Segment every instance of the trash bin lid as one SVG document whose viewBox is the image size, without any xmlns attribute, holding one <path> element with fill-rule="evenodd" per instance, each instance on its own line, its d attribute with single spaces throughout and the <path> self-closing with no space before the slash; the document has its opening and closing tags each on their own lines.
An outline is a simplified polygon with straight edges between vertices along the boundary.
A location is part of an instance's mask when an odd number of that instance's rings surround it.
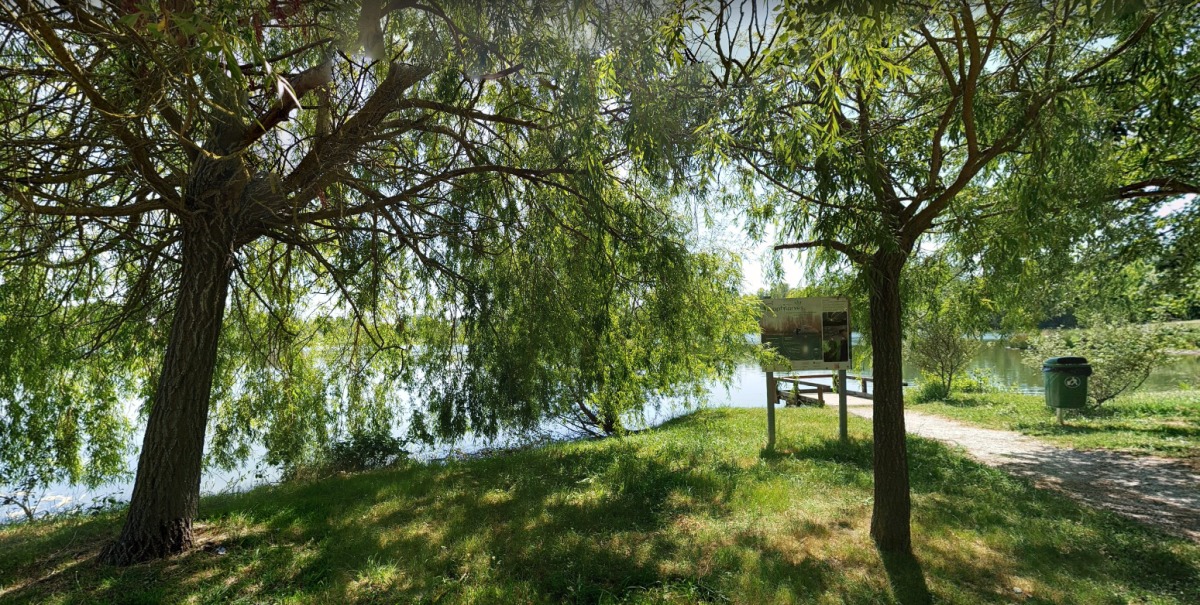
<svg viewBox="0 0 1200 605">
<path fill-rule="evenodd" d="M 1055 357 L 1049 358 L 1044 361 L 1044 366 L 1075 365 L 1084 365 L 1088 363 L 1086 358 L 1083 357 L 1067 356 Z"/>
<path fill-rule="evenodd" d="M 1045 360 L 1042 367 L 1043 373 L 1054 373 L 1068 375 L 1083 376 L 1085 377 L 1093 374 L 1093 368 L 1087 362 L 1086 358 L 1080 357 L 1065 357 L 1056 357 Z"/>
</svg>

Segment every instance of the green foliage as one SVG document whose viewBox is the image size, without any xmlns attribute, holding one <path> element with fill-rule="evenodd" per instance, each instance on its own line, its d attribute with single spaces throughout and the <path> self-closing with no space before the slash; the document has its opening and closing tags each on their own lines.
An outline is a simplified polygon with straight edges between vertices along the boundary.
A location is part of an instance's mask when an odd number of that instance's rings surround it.
<svg viewBox="0 0 1200 605">
<path fill-rule="evenodd" d="M 139 395 L 146 388 L 149 366 L 154 363 L 155 330 L 148 326 L 117 328 L 96 318 L 114 310 L 109 303 L 73 304 L 86 285 L 57 280 L 79 278 L 79 274 L 68 268 L 45 275 L 27 268 L 0 272 L 0 486 L 21 486 L 20 491 L 28 492 L 55 481 L 77 482 L 92 486 L 125 471 L 124 459 L 136 409 L 129 409 L 129 398 Z M 0 241 L 11 242 L 11 234 L 0 234 Z"/>
<path fill-rule="evenodd" d="M 915 388 L 907 390 L 907 400 L 917 404 L 927 403 L 937 401 L 946 401 L 950 396 L 951 392 L 947 384 L 939 376 L 922 373 L 921 378 Z"/>
<path fill-rule="evenodd" d="M 625 422 L 662 397 L 697 396 L 708 381 L 731 373 L 753 324 L 752 304 L 741 299 L 735 263 L 725 253 L 691 242 L 682 194 L 694 192 L 683 176 L 694 168 L 695 127 L 712 103 L 694 90 L 699 71 L 673 61 L 661 35 L 675 19 L 652 4 L 518 1 L 482 3 L 220 3 L 192 14 L 158 3 L 92 4 L 1 12 L 0 89 L 0 405 L 0 485 L 26 476 L 94 482 L 118 473 L 132 419 L 148 412 L 180 284 L 183 224 L 219 216 L 240 222 L 228 266 L 234 267 L 207 417 L 210 463 L 232 467 L 262 444 L 270 464 L 311 461 L 339 434 L 392 434 L 415 410 L 414 434 L 429 439 L 522 430 L 577 412 Z M 369 125 L 356 122 L 368 107 L 385 109 Z M 208 360 L 192 360 L 187 372 L 206 373 Z"/>
<path fill-rule="evenodd" d="M 328 469 L 338 472 L 354 472 L 382 468 L 399 462 L 405 459 L 408 453 L 404 448 L 405 442 L 388 434 L 382 433 L 367 433 L 363 434 L 352 434 L 347 439 L 336 441 L 329 445 L 323 456 L 325 465 Z"/>
<path fill-rule="evenodd" d="M 725 377 L 751 352 L 746 336 L 757 329 L 755 304 L 740 295 L 740 275 L 729 256 L 715 253 L 690 253 L 681 240 L 664 240 L 657 250 L 644 252 L 599 235 L 590 246 L 579 246 L 569 238 L 555 236 L 521 241 L 513 256 L 465 266 L 462 272 L 480 286 L 462 294 L 470 303 L 460 320 L 463 336 L 470 345 L 464 350 L 450 339 L 429 342 L 422 354 L 452 360 L 448 372 L 428 376 L 423 387 L 431 412 L 417 416 L 416 430 L 419 437 L 454 437 L 468 429 L 491 437 L 503 427 L 530 430 L 545 418 L 558 418 L 586 432 L 619 433 L 625 423 L 639 421 L 645 408 L 671 396 L 697 400 L 714 380 Z M 561 280 L 567 275 L 591 278 Z"/>
<path fill-rule="evenodd" d="M 1196 282 L 1200 248 L 1195 247 L 1200 206 L 1194 194 L 1200 190 L 1200 147 L 1196 143 L 1200 96 L 1197 91 L 1200 10 L 1194 2 L 1153 4 L 1154 13 L 1096 16 L 1095 26 L 1125 30 L 1142 27 L 1141 43 L 1108 61 L 1093 79 L 1098 94 L 1076 95 L 1044 116 L 1046 123 L 1031 133 L 1029 153 L 1011 159 L 996 174 L 995 187 L 987 194 L 993 204 L 1001 197 L 1011 210 L 997 215 L 971 237 L 951 239 L 967 268 L 988 277 L 990 296 L 1020 320 L 1014 328 L 1033 326 L 1039 320 L 1069 312 L 1095 322 L 1125 323 L 1189 318 L 1198 312 Z"/>
<path fill-rule="evenodd" d="M 910 387 L 906 392 L 906 401 L 917 404 L 924 404 L 934 402 L 948 402 L 952 400 L 955 393 L 962 394 L 971 394 L 994 393 L 1002 390 L 994 383 L 994 378 L 986 374 L 972 372 L 956 375 L 954 382 L 954 388 L 952 392 L 947 384 L 938 376 L 923 372 L 914 389 Z"/>
<path fill-rule="evenodd" d="M 907 344 L 910 359 L 922 373 L 922 383 L 931 378 L 938 383 L 947 394 L 952 391 L 954 378 L 960 375 L 977 353 L 981 343 L 979 339 L 965 334 L 962 323 L 955 320 L 950 313 L 935 314 L 931 313 L 918 319 L 914 327 L 909 333 Z"/>
<path fill-rule="evenodd" d="M 930 5 L 869 9 L 866 3 L 789 3 L 778 7 L 776 44 L 765 50 L 753 79 L 744 74 L 726 121 L 711 123 L 713 156 L 736 162 L 737 190 L 728 195 L 745 213 L 752 233 L 776 232 L 796 244 L 817 279 L 820 271 L 849 273 L 851 265 L 893 250 L 907 257 L 903 280 L 906 307 L 922 298 L 913 281 L 933 286 L 925 294 L 950 299 L 970 313 L 973 329 L 1012 332 L 1062 311 L 1101 271 L 1082 273 L 1076 260 L 1111 256 L 1111 249 L 1090 240 L 1102 225 L 1116 235 L 1138 216 L 1138 232 L 1174 237 L 1162 228 L 1176 219 L 1149 220 L 1196 186 L 1194 149 L 1146 140 L 1142 132 L 1124 125 L 1131 115 L 1157 117 L 1144 121 L 1188 139 L 1195 133 L 1194 63 L 1197 9 L 1177 3 L 1115 12 L 1092 3 Z M 1148 313 L 1150 306 L 1182 310 L 1187 301 L 1154 293 L 1169 285 L 1163 267 L 1155 266 L 1155 277 L 1135 304 Z M 1081 50 L 1068 57 L 1055 49 L 1062 43 Z M 1195 214 L 1191 202 L 1170 217 Z M 1021 50 L 1005 49 L 1001 41 L 1020 41 Z M 1169 98 L 1182 98 L 1182 108 L 1171 107 Z M 754 50 L 753 35 L 739 41 Z"/>
<path fill-rule="evenodd" d="M 1010 335 L 1005 341 L 1005 345 L 1012 348 L 1020 350 L 1025 350 L 1029 348 L 1034 337 L 1030 336 L 1030 334 L 1025 332 L 1020 332 Z"/>
<path fill-rule="evenodd" d="M 1032 367 L 1041 368 L 1045 359 L 1058 356 L 1081 356 L 1087 359 L 1094 372 L 1088 382 L 1088 398 L 1098 406 L 1122 394 L 1134 391 L 1146 380 L 1155 366 L 1161 362 L 1170 343 L 1174 341 L 1173 337 L 1157 325 L 1103 324 L 1084 329 L 1047 331 L 1032 340 L 1030 348 L 1023 353 L 1023 361 Z"/>
<path fill-rule="evenodd" d="M 968 459 L 952 448 L 919 438 L 910 439 L 920 569 L 914 579 L 886 566 L 870 540 L 871 452 L 869 421 L 850 417 L 850 444 L 837 443 L 837 415 L 826 409 L 780 409 L 778 415 L 779 438 L 775 455 L 762 455 L 762 410 L 707 410 L 624 438 L 561 443 L 509 454 L 431 464 L 413 464 L 377 472 L 265 487 L 247 493 L 207 497 L 201 503 L 201 528 L 208 551 L 123 569 L 77 563 L 112 533 L 117 514 L 0 527 L 0 581 L 8 602 L 106 602 L 473 603 L 900 603 L 901 580 L 921 580 L 938 604 L 1012 603 L 1017 587 L 1025 600 L 1053 603 L 1124 603 L 1190 604 L 1200 599 L 1200 546 L 1088 507 Z"/>
<path fill-rule="evenodd" d="M 965 376 L 961 377 L 956 383 L 956 391 L 963 393 L 974 394 L 999 392 L 1001 389 L 996 383 L 995 377 L 991 374 L 975 372 L 968 372 Z"/>
<path fill-rule="evenodd" d="M 281 468 L 284 481 L 309 480 L 340 473 L 353 473 L 389 467 L 405 461 L 408 457 L 408 452 L 405 448 L 405 441 L 387 433 L 377 432 L 353 433 L 317 447 L 305 458 L 286 458 L 273 463 Z"/>
<path fill-rule="evenodd" d="M 1174 332 L 1177 338 L 1179 347 L 1186 350 L 1193 351 L 1200 350 L 1200 321 L 1193 321 L 1170 324 L 1166 327 Z"/>
</svg>

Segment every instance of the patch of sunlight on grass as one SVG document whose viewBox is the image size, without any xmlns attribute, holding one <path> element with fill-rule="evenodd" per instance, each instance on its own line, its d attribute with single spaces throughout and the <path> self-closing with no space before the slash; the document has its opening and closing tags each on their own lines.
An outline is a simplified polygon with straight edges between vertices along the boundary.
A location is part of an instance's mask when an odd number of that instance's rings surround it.
<svg viewBox="0 0 1200 605">
<path fill-rule="evenodd" d="M 445 533 L 444 528 L 440 525 L 428 520 L 422 520 L 421 522 L 411 523 L 395 529 L 394 533 L 397 539 L 401 539 L 412 542 L 421 542 L 427 544 L 442 544 L 445 537 Z"/>
<path fill-rule="evenodd" d="M 511 502 L 513 501 L 513 496 L 508 490 L 492 489 L 480 496 L 479 503 L 486 506 L 496 506 Z"/>
<path fill-rule="evenodd" d="M 733 506 L 750 510 L 762 515 L 778 514 L 789 509 L 793 506 L 794 496 L 792 489 L 794 481 L 787 477 L 776 477 L 769 480 L 740 485 L 736 488 L 731 502 Z"/>
<path fill-rule="evenodd" d="M 1026 601 L 1081 603 L 1134 602 L 1174 604 L 1200 602 L 1200 546 L 1157 534 L 1110 515 L 1096 512 L 975 463 L 936 443 L 910 440 L 914 497 L 914 538 L 919 564 L 901 576 L 879 556 L 869 536 L 872 503 L 869 423 L 851 418 L 851 443 L 838 443 L 833 410 L 779 409 L 780 448 L 764 453 L 761 409 L 703 411 L 676 419 L 660 428 L 615 439 L 570 443 L 439 465 L 412 464 L 383 471 L 289 484 L 205 500 L 197 529 L 202 544 L 229 548 L 224 556 L 203 549 L 165 561 L 117 570 L 96 565 L 90 559 L 119 529 L 119 514 L 96 521 L 62 520 L 24 528 L 0 528 L 0 566 L 1 600 L 16 602 L 264 602 L 326 605 L 330 603 L 894 603 L 901 599 L 896 578 L 925 581 L 937 602 L 965 604 Z"/>
<path fill-rule="evenodd" d="M 358 570 L 348 588 L 348 594 L 366 597 L 381 592 L 391 591 L 397 589 L 403 590 L 407 584 L 406 572 L 394 562 L 382 562 L 373 557 L 368 559 L 366 566 Z"/>
<path fill-rule="evenodd" d="M 953 400 L 912 406 L 915 410 L 936 414 L 991 428 L 1015 431 L 1040 438 L 1056 444 L 1081 449 L 1107 449 L 1185 459 L 1200 460 L 1200 395 L 1200 391 L 1137 393 L 1120 397 L 1081 414 L 1071 414 L 1064 424 L 1059 424 L 1052 411 L 1046 409 L 1042 396 L 1001 393 L 962 395 Z"/>
</svg>

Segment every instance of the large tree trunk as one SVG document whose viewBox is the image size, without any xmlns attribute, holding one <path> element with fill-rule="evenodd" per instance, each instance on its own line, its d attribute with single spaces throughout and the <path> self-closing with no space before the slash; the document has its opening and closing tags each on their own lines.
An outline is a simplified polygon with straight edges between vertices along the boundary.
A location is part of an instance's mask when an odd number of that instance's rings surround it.
<svg viewBox="0 0 1200 605">
<path fill-rule="evenodd" d="M 104 550 L 101 559 L 110 564 L 124 565 L 172 555 L 190 548 L 193 542 L 192 521 L 197 511 L 206 425 L 219 336 L 233 268 L 233 233 L 228 216 L 209 221 L 194 219 L 183 226 L 182 269 L 175 310 L 161 372 L 147 423 L 133 493 L 124 527 L 117 541 Z"/>
<path fill-rule="evenodd" d="M 911 507 L 902 386 L 902 364 L 901 304 L 899 284 L 901 270 L 906 256 L 900 252 L 880 252 L 873 256 L 867 269 L 869 285 L 870 321 L 872 329 L 874 394 L 873 401 L 873 424 L 874 504 L 871 528 L 871 535 L 880 551 L 892 554 L 911 554 L 911 536 L 910 523 Z"/>
</svg>

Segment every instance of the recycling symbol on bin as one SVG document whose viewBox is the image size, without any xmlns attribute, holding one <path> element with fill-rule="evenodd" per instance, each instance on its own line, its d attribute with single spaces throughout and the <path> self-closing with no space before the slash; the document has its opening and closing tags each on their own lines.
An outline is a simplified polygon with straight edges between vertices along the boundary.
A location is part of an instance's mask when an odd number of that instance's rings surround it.
<svg viewBox="0 0 1200 605">
<path fill-rule="evenodd" d="M 1073 376 L 1065 378 L 1064 385 L 1069 388 L 1076 388 L 1080 386 L 1080 378 Z"/>
</svg>

